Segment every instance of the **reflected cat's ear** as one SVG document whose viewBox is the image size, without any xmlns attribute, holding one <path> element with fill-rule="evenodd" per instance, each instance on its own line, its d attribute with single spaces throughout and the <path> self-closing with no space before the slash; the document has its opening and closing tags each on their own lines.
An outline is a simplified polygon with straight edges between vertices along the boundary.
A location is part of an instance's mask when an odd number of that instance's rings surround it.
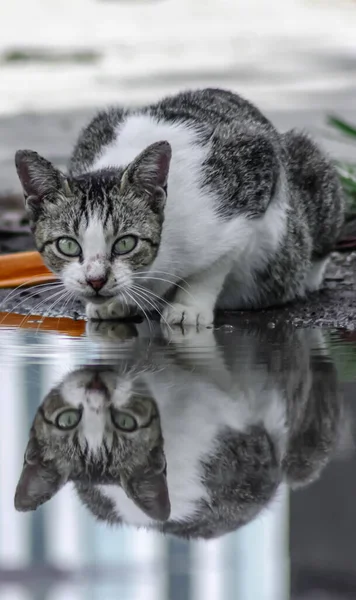
<svg viewBox="0 0 356 600">
<path fill-rule="evenodd" d="M 35 510 L 54 496 L 66 482 L 66 478 L 61 476 L 52 464 L 48 463 L 44 465 L 37 460 L 33 451 L 28 449 L 26 453 L 26 458 L 19 481 L 16 490 L 14 503 L 16 510 L 23 512 Z"/>
<path fill-rule="evenodd" d="M 160 141 L 149 146 L 131 163 L 122 176 L 120 192 L 124 192 L 129 185 L 135 185 L 143 189 L 163 207 L 166 196 L 165 190 L 166 190 L 169 169 L 172 153 L 170 144 L 166 141 Z"/>
<path fill-rule="evenodd" d="M 24 192 L 26 208 L 30 211 L 37 212 L 40 207 L 41 203 L 46 196 L 50 201 L 54 201 L 56 196 L 60 193 L 68 196 L 71 194 L 68 182 L 64 175 L 58 170 L 48 161 L 42 157 L 37 152 L 30 150 L 18 150 L 15 155 L 15 163 L 18 175 Z"/>
<path fill-rule="evenodd" d="M 171 509 L 166 476 L 163 472 L 159 474 L 153 473 L 143 473 L 134 477 L 127 481 L 122 481 L 123 487 L 127 495 L 146 515 L 155 520 L 162 521 L 167 521 L 170 515 Z"/>
</svg>

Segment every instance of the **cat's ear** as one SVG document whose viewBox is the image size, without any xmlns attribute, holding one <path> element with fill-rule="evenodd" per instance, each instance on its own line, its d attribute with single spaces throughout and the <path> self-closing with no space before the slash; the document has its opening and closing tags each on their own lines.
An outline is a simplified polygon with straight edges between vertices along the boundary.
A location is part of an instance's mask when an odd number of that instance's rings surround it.
<svg viewBox="0 0 356 600">
<path fill-rule="evenodd" d="M 45 198 L 49 198 L 52 202 L 59 193 L 69 196 L 71 191 L 66 177 L 47 160 L 34 151 L 30 150 L 18 150 L 15 155 L 15 163 L 18 175 L 24 192 L 26 208 L 31 211 L 37 211 Z"/>
<path fill-rule="evenodd" d="M 67 479 L 63 477 L 51 463 L 42 464 L 39 460 L 35 446 L 30 439 L 25 456 L 25 460 L 18 484 L 16 489 L 14 502 L 16 510 L 23 512 L 35 510 L 54 496 L 61 488 L 66 483 Z"/>
<path fill-rule="evenodd" d="M 121 191 L 124 192 L 127 187 L 131 184 L 143 189 L 152 197 L 158 198 L 161 205 L 164 205 L 166 194 L 166 189 L 172 152 L 170 144 L 166 141 L 160 141 L 148 146 L 128 167 L 124 173 L 121 180 Z"/>
<path fill-rule="evenodd" d="M 171 510 L 166 474 L 166 461 L 162 447 L 156 447 L 148 454 L 148 464 L 145 470 L 137 472 L 127 480 L 122 479 L 122 485 L 127 495 L 146 515 L 155 520 L 162 521 L 168 520 Z"/>
<path fill-rule="evenodd" d="M 122 481 L 123 487 L 127 495 L 146 515 L 155 520 L 162 521 L 167 521 L 170 515 L 171 509 L 166 476 L 164 473 L 157 474 L 153 472 L 149 473 L 141 473 L 133 477 L 126 481 Z"/>
</svg>

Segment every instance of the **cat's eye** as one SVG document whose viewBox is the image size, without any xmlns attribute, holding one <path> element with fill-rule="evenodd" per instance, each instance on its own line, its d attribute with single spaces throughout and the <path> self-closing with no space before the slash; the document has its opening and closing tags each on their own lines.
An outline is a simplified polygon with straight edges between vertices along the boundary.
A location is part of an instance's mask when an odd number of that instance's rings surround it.
<svg viewBox="0 0 356 600">
<path fill-rule="evenodd" d="M 132 251 L 136 246 L 138 242 L 138 238 L 132 235 L 127 235 L 117 240 L 113 246 L 113 252 L 118 255 L 123 255 L 128 253 Z"/>
<path fill-rule="evenodd" d="M 112 420 L 115 427 L 123 431 L 130 432 L 134 431 L 138 428 L 138 424 L 134 417 L 127 413 L 123 411 L 112 409 L 111 414 Z"/>
<path fill-rule="evenodd" d="M 73 429 L 78 426 L 82 416 L 82 411 L 77 409 L 67 409 L 58 414 L 55 420 L 55 425 L 60 429 L 64 430 L 68 430 Z"/>
<path fill-rule="evenodd" d="M 62 237 L 57 240 L 56 245 L 58 250 L 64 255 L 70 257 L 78 257 L 81 253 L 81 248 L 78 242 L 72 238 L 66 237 Z"/>
</svg>

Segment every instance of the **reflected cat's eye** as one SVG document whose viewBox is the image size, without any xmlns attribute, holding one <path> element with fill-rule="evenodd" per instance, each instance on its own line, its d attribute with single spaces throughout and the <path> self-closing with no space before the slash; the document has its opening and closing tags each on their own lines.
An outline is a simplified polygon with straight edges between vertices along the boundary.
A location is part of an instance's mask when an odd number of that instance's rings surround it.
<svg viewBox="0 0 356 600">
<path fill-rule="evenodd" d="M 118 429 L 129 432 L 135 431 L 138 427 L 137 420 L 129 414 L 125 412 L 113 409 L 111 409 L 111 416 L 114 426 Z"/>
<path fill-rule="evenodd" d="M 132 251 L 136 246 L 138 242 L 138 240 L 135 236 L 131 235 L 129 235 L 121 238 L 117 240 L 113 246 L 113 250 L 114 254 L 119 255 L 123 255 L 128 253 Z"/>
<path fill-rule="evenodd" d="M 77 409 L 68 409 L 63 411 L 56 417 L 55 421 L 55 425 L 60 429 L 64 430 L 68 430 L 73 429 L 78 426 L 82 416 L 82 411 Z"/>
<path fill-rule="evenodd" d="M 56 245 L 59 252 L 64 255 L 70 257 L 78 257 L 81 253 L 81 247 L 77 241 L 71 238 L 67 237 L 63 237 L 56 240 Z"/>
</svg>

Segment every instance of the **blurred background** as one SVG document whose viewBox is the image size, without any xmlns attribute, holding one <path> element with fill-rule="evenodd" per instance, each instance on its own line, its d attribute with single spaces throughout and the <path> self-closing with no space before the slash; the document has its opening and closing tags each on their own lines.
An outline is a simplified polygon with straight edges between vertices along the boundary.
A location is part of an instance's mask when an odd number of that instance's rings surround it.
<svg viewBox="0 0 356 600">
<path fill-rule="evenodd" d="M 355 120 L 356 76 L 356 1 L 345 0 L 1 0 L 0 11 L 0 193 L 19 191 L 13 163 L 15 149 L 31 147 L 63 167 L 79 130 L 97 108 L 116 103 L 142 104 L 187 87 L 218 86 L 235 90 L 257 104 L 282 129 L 298 126 L 311 130 L 331 152 L 348 159 L 356 150 L 325 133 L 326 114 L 334 113 Z M 24 339 L 21 331 L 8 338 L 2 333 L 0 349 L 0 446 L 0 600 L 191 600 L 286 600 L 292 585 L 292 598 L 311 600 L 356 598 L 355 512 L 353 507 L 355 459 L 347 461 L 344 468 L 332 465 L 320 482 L 290 500 L 288 490 L 282 489 L 270 509 L 242 531 L 213 542 L 189 544 L 142 531 L 113 530 L 93 522 L 82 509 L 69 488 L 62 491 L 49 505 L 32 515 L 17 514 L 13 508 L 13 495 L 27 439 L 28 429 L 40 400 L 57 379 L 73 365 L 70 341 L 56 337 L 53 341 L 58 353 L 51 362 L 24 359 L 20 348 L 31 348 L 33 358 L 46 351 L 37 348 L 38 336 Z M 354 399 L 354 388 L 345 386 L 345 394 Z M 289 571 L 289 553 L 294 567 Z"/>
<path fill-rule="evenodd" d="M 120 102 L 141 103 L 188 86 L 212 85 L 233 88 L 257 103 L 265 110 L 286 110 L 312 108 L 349 108 L 356 91 L 355 57 L 356 49 L 356 3 L 350 0 L 170 0 L 13 0 L 0 3 L 0 58 L 1 62 L 0 113 L 8 114 L 17 112 L 89 107 Z"/>
<path fill-rule="evenodd" d="M 13 167 L 13 153 L 19 147 L 33 147 L 61 165 L 65 163 L 78 131 L 97 107 L 115 103 L 140 104 L 188 87 L 217 86 L 234 89 L 254 102 L 282 129 L 295 125 L 316 129 L 323 128 L 326 113 L 337 112 L 346 118 L 353 113 L 356 84 L 356 0 L 202 0 L 3 0 L 0 5 L 0 172 L 2 179 L 2 191 L 19 190 Z M 350 150 L 337 145 L 335 149 L 344 159 Z"/>
</svg>

